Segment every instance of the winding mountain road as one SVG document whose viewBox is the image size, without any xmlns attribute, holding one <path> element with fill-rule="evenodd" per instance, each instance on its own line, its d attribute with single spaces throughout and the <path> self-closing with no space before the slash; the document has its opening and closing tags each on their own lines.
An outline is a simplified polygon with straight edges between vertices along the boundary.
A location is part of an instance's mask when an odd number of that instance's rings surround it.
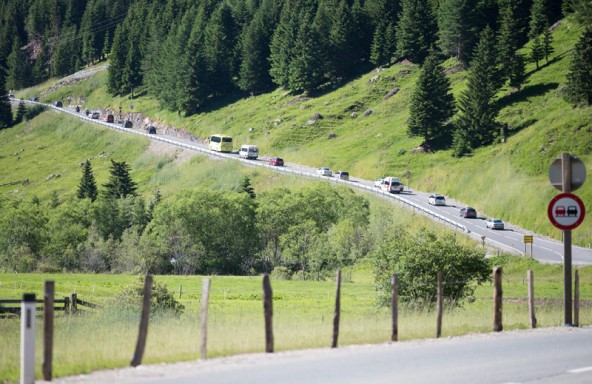
<svg viewBox="0 0 592 384">
<path fill-rule="evenodd" d="M 23 100 L 28 103 L 43 105 L 59 112 L 70 114 L 90 123 L 99 124 L 118 131 L 139 135 L 175 146 L 211 156 L 239 161 L 245 165 L 263 167 L 277 172 L 321 180 L 360 189 L 383 196 L 429 217 L 434 220 L 466 233 L 486 245 L 502 251 L 532 257 L 544 263 L 563 263 L 563 243 L 558 241 L 515 226 L 510 223 L 506 223 L 506 230 L 497 230 L 487 229 L 484 219 L 467 219 L 459 217 L 459 209 L 461 204 L 449 200 L 447 206 L 432 206 L 428 204 L 428 193 L 409 189 L 400 194 L 391 194 L 374 187 L 373 181 L 350 177 L 349 181 L 340 180 L 333 177 L 326 177 L 317 175 L 314 168 L 287 162 L 284 167 L 269 166 L 267 157 L 263 156 L 256 160 L 240 159 L 237 153 L 221 153 L 210 151 L 206 144 L 186 139 L 158 134 L 150 134 L 134 128 L 125 128 L 120 125 L 89 118 L 82 111 L 78 113 L 73 109 L 67 107 L 59 108 L 52 105 L 33 101 Z M 592 248 L 572 246 L 572 265 L 592 265 Z M 523 244 L 524 235 L 531 235 L 535 238 L 532 246 Z M 12 102 L 19 102 L 17 98 Z"/>
</svg>

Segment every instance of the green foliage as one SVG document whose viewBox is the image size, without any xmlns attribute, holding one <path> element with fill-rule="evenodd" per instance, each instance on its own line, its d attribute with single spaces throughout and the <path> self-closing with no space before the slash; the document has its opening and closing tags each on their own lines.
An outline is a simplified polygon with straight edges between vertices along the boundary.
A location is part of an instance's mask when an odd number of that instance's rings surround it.
<svg viewBox="0 0 592 384">
<path fill-rule="evenodd" d="M 397 55 L 401 58 L 405 58 L 414 63 L 422 64 L 436 40 L 437 30 L 436 19 L 432 10 L 431 3 L 427 0 L 402 0 L 402 11 L 399 22 L 396 27 Z"/>
<path fill-rule="evenodd" d="M 175 299 L 174 294 L 168 290 L 166 284 L 159 282 L 153 278 L 151 288 L 150 311 L 151 315 L 164 314 L 168 313 L 179 316 L 184 312 L 185 307 Z M 144 292 L 145 280 L 145 276 L 140 276 L 133 285 L 129 286 L 118 293 L 113 304 L 118 307 L 133 309 L 141 308 Z"/>
<path fill-rule="evenodd" d="M 545 29 L 548 29 L 549 22 L 547 6 L 549 0 L 533 0 L 531 11 L 528 38 L 532 39 L 544 32 Z"/>
<path fill-rule="evenodd" d="M 438 44 L 443 53 L 456 58 L 464 63 L 468 64 L 475 44 L 478 29 L 477 10 L 477 0 L 446 0 L 441 2 L 438 11 L 438 19 L 439 37 Z"/>
<path fill-rule="evenodd" d="M 525 60 L 522 54 L 515 52 L 514 59 L 510 62 L 509 75 L 509 86 L 519 89 L 526 79 L 525 64 Z"/>
<path fill-rule="evenodd" d="M 11 126 L 13 122 L 13 117 L 9 98 L 8 97 L 8 93 L 6 87 L 6 73 L 2 64 L 3 60 L 1 53 L 0 55 L 0 130 L 7 128 Z"/>
<path fill-rule="evenodd" d="M 413 136 L 420 136 L 426 141 L 441 136 L 444 132 L 444 126 L 454 113 L 454 99 L 451 93 L 450 83 L 444 72 L 443 68 L 439 66 L 434 53 L 426 59 L 419 75 L 411 100 L 408 133 Z"/>
<path fill-rule="evenodd" d="M 549 28 L 547 26 L 544 30 L 543 35 L 543 39 L 542 41 L 544 54 L 547 65 L 549 61 L 549 56 L 555 51 L 552 44 L 553 40 L 552 34 Z"/>
<path fill-rule="evenodd" d="M 242 192 L 247 193 L 252 199 L 256 199 L 256 194 L 254 189 L 251 184 L 250 178 L 246 177 L 242 180 L 241 184 L 241 188 Z"/>
<path fill-rule="evenodd" d="M 391 276 L 396 273 L 401 283 L 399 287 L 399 294 L 402 301 L 417 306 L 431 306 L 436 302 L 437 282 L 437 275 L 440 271 L 443 276 L 443 298 L 452 304 L 460 305 L 464 299 L 474 293 L 476 285 L 488 281 L 490 274 L 490 268 L 483 252 L 477 249 L 460 245 L 451 233 L 439 238 L 435 233 L 423 229 L 418 234 L 409 234 L 403 227 L 393 227 L 372 255 L 373 271 L 380 304 L 385 305 L 390 302 L 391 284 Z"/>
<path fill-rule="evenodd" d="M 98 195 L 98 191 L 92 170 L 91 162 L 87 159 L 83 165 L 83 174 L 80 181 L 77 192 L 77 197 L 80 199 L 88 198 L 92 201 L 95 201 Z"/>
<path fill-rule="evenodd" d="M 455 148 L 469 147 L 474 148 L 489 144 L 493 141 L 498 131 L 498 124 L 495 119 L 499 110 L 494 100 L 501 84 L 501 74 L 497 64 L 494 34 L 490 28 L 486 28 L 481 34 L 481 38 L 476 48 L 469 72 L 467 90 L 461 94 L 458 104 L 459 109 L 461 113 L 457 122 L 459 132 L 455 137 Z M 457 151 L 456 155 L 462 155 L 463 151 Z"/>
<path fill-rule="evenodd" d="M 567 84 L 568 90 L 566 99 L 574 105 L 592 105 L 592 76 L 589 75 L 592 73 L 592 29 L 587 28 L 580 38 L 575 47 L 570 67 L 570 71 L 567 76 Z"/>
<path fill-rule="evenodd" d="M 531 45 L 530 58 L 530 60 L 536 64 L 536 68 L 539 69 L 539 61 L 543 59 L 545 57 L 545 53 L 543 45 L 538 35 L 533 41 Z"/>
<path fill-rule="evenodd" d="M 103 193 L 106 198 L 117 199 L 136 195 L 137 186 L 130 176 L 130 166 L 125 161 L 117 162 L 111 159 L 111 165 L 109 170 L 110 174 L 109 181 L 104 185 L 105 189 Z"/>
</svg>

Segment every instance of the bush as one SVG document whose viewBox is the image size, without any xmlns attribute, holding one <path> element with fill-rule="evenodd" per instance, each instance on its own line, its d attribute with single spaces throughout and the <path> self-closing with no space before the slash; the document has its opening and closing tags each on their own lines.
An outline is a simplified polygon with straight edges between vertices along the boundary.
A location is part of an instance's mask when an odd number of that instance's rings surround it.
<svg viewBox="0 0 592 384">
<path fill-rule="evenodd" d="M 444 299 L 454 305 L 460 305 L 464 299 L 472 295 L 477 285 L 490 280 L 491 269 L 483 251 L 461 245 L 451 233 L 439 238 L 434 232 L 424 229 L 414 236 L 399 228 L 399 232 L 384 241 L 373 254 L 373 272 L 380 305 L 386 305 L 390 302 L 391 288 L 391 277 L 395 272 L 399 277 L 399 293 L 401 301 L 420 306 L 432 306 L 437 300 L 437 272 L 443 272 L 443 295 Z"/>
<path fill-rule="evenodd" d="M 171 313 L 178 316 L 182 314 L 184 310 L 184 306 L 178 302 L 167 288 L 165 284 L 160 284 L 153 279 L 152 283 L 151 308 L 151 314 L 167 313 Z M 116 298 L 116 305 L 123 307 L 125 309 L 136 309 L 141 306 L 143 296 L 145 277 L 141 276 L 136 282 L 119 293 Z"/>
</svg>

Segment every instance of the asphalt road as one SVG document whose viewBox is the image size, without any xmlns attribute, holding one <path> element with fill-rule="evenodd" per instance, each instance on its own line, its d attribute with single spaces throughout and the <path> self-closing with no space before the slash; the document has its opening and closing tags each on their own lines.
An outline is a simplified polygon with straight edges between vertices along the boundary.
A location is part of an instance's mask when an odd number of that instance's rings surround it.
<svg viewBox="0 0 592 384">
<path fill-rule="evenodd" d="M 508 223 L 505 230 L 496 230 L 486 229 L 485 219 L 464 219 L 459 216 L 459 210 L 464 204 L 454 201 L 447 197 L 447 205 L 442 207 L 428 205 L 428 193 L 414 190 L 407 188 L 401 195 L 390 195 L 374 187 L 374 182 L 353 177 L 348 181 L 344 181 L 331 177 L 316 176 L 315 168 L 308 167 L 293 163 L 287 162 L 285 167 L 275 167 L 267 165 L 268 157 L 262 156 L 256 160 L 250 160 L 240 159 L 237 153 L 229 154 L 221 154 L 210 151 L 205 144 L 176 137 L 172 137 L 160 134 L 152 135 L 135 128 L 127 129 L 115 124 L 109 124 L 99 120 L 93 120 L 87 117 L 82 113 L 76 113 L 73 108 L 57 108 L 51 105 L 24 100 L 29 103 L 43 104 L 60 112 L 65 112 L 78 117 L 88 122 L 98 124 L 124 132 L 142 135 L 151 139 L 199 152 L 205 155 L 237 160 L 246 165 L 264 167 L 278 172 L 295 174 L 299 176 L 328 181 L 366 190 L 380 195 L 386 198 L 396 200 L 405 206 L 438 221 L 469 234 L 473 238 L 499 250 L 516 254 L 530 256 L 544 263 L 563 263 L 564 247 L 562 242 L 546 237 Z M 592 248 L 572 246 L 572 265 L 592 265 Z M 525 246 L 523 242 L 524 235 L 534 235 L 534 242 Z"/>
<path fill-rule="evenodd" d="M 270 354 L 251 354 L 200 361 L 144 366 L 116 370 L 100 371 L 85 375 L 53 380 L 54 383 L 86 384 L 111 383 L 125 384 L 138 383 L 163 384 L 259 384 L 270 383 L 293 384 L 354 384 L 410 383 L 417 384 L 451 383 L 458 384 L 513 384 L 524 383 L 551 384 L 567 384 L 592 383 L 592 328 L 557 327 L 528 331 L 515 331 L 473 335 L 442 339 L 434 339 L 387 344 L 352 346 L 343 348 L 295 351 Z"/>
</svg>

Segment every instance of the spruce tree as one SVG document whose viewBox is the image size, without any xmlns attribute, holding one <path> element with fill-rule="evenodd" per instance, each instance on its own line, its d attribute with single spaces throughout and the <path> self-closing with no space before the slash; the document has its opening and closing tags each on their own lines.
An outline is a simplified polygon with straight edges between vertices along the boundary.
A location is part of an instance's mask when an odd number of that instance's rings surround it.
<svg viewBox="0 0 592 384">
<path fill-rule="evenodd" d="M 544 47 L 539 37 L 537 36 L 532 42 L 530 56 L 531 61 L 536 63 L 536 68 L 539 69 L 539 61 L 543 59 L 545 54 L 544 49 Z"/>
<path fill-rule="evenodd" d="M 437 28 L 436 20 L 429 0 L 402 0 L 402 9 L 399 22 L 396 29 L 397 55 L 401 58 L 405 58 L 414 63 L 422 64 L 429 52 L 436 40 Z"/>
<path fill-rule="evenodd" d="M 252 188 L 251 182 L 249 177 L 244 177 L 241 183 L 241 191 L 248 194 L 252 199 L 256 199 L 256 194 L 253 187 Z"/>
<path fill-rule="evenodd" d="M 441 136 L 444 131 L 444 126 L 454 113 L 454 99 L 451 93 L 450 83 L 442 67 L 438 64 L 435 53 L 431 53 L 427 58 L 422 67 L 413 93 L 411 98 L 408 131 L 409 136 L 419 136 L 423 137 L 425 141 Z"/>
<path fill-rule="evenodd" d="M 477 0 L 443 0 L 438 10 L 438 16 L 439 38 L 438 43 L 440 48 L 444 54 L 456 58 L 466 64 L 470 63 L 471 54 L 476 42 L 476 37 L 478 29 L 478 22 L 476 13 L 477 9 Z"/>
<path fill-rule="evenodd" d="M 473 149 L 491 143 L 495 137 L 498 127 L 496 120 L 498 112 L 495 96 L 502 84 L 502 77 L 496 61 L 497 53 L 495 47 L 495 36 L 491 28 L 486 27 L 480 35 L 480 39 L 475 49 L 469 72 L 467 88 L 460 96 L 458 106 L 460 113 L 457 125 L 458 132 L 455 136 L 457 148 Z M 457 155 L 464 154 L 457 151 Z"/>
<path fill-rule="evenodd" d="M 13 42 L 13 48 L 7 60 L 7 64 L 8 76 L 6 80 L 7 87 L 10 89 L 21 89 L 30 85 L 30 68 L 27 62 L 24 51 L 20 49 L 20 40 L 16 39 Z"/>
<path fill-rule="evenodd" d="M 570 66 L 570 70 L 567 76 L 567 88 L 566 99 L 574 105 L 592 105 L 592 29 L 587 28 L 584 32 L 575 46 Z"/>
<path fill-rule="evenodd" d="M 333 11 L 332 25 L 328 35 L 331 53 L 329 59 L 331 63 L 332 72 L 338 76 L 350 75 L 355 69 L 357 63 L 357 59 L 363 56 L 361 47 L 357 39 L 355 21 L 352 17 L 349 7 L 346 0 L 340 0 L 337 9 Z"/>
<path fill-rule="evenodd" d="M 283 86 L 287 86 L 289 77 L 290 65 L 294 55 L 293 49 L 298 31 L 298 21 L 295 7 L 292 2 L 288 2 L 283 7 L 280 19 L 272 37 L 270 48 L 270 74 L 276 84 Z"/>
<path fill-rule="evenodd" d="M 541 34 L 549 24 L 547 9 L 547 0 L 533 0 L 531 11 L 529 27 L 529 38 L 532 39 Z"/>
<path fill-rule="evenodd" d="M 241 51 L 241 59 L 238 85 L 243 91 L 259 92 L 269 88 L 273 85 L 271 77 L 269 73 L 270 66 L 268 58 L 270 53 L 269 49 L 271 37 L 266 28 L 265 17 L 264 13 L 258 12 L 245 30 L 242 38 Z"/>
<path fill-rule="evenodd" d="M 512 61 L 511 66 L 509 70 L 509 86 L 520 89 L 521 85 L 523 84 L 526 79 L 525 64 L 525 60 L 522 54 L 516 52 Z"/>
<path fill-rule="evenodd" d="M 2 56 L 0 52 L 0 130 L 10 127 L 12 124 L 13 118 L 10 101 L 8 97 L 8 93 L 6 87 L 6 72 L 3 66 L 4 61 Z"/>
<path fill-rule="evenodd" d="M 501 19 L 500 24 L 500 29 L 498 33 L 497 52 L 498 50 L 498 63 L 500 64 L 503 71 L 503 75 L 507 78 L 509 77 L 509 72 L 515 57 L 515 53 L 520 46 L 519 37 L 519 25 L 516 16 L 516 12 L 515 8 L 511 2 L 506 2 L 506 4 L 500 11 L 500 15 Z"/>
<path fill-rule="evenodd" d="M 388 44 L 387 37 L 387 32 L 392 26 L 386 22 L 380 21 L 376 27 L 371 47 L 370 56 L 370 61 L 378 67 L 382 65 L 389 65 L 393 52 L 392 47 Z"/>
<path fill-rule="evenodd" d="M 542 41 L 544 54 L 547 65 L 549 61 L 549 57 L 554 51 L 554 49 L 552 45 L 553 39 L 552 34 L 549 28 L 547 26 L 544 30 L 543 35 L 543 39 Z"/>
<path fill-rule="evenodd" d="M 325 56 L 320 47 L 315 44 L 319 39 L 319 34 L 310 16 L 306 16 L 301 23 L 293 48 L 294 57 L 289 66 L 288 89 L 295 91 L 310 91 L 320 84 L 323 77 L 323 60 Z"/>
<path fill-rule="evenodd" d="M 88 198 L 92 201 L 95 201 L 98 195 L 98 191 L 93 173 L 91 163 L 87 159 L 83 165 L 83 174 L 80 181 L 77 191 L 77 198 L 82 199 Z"/>
<path fill-rule="evenodd" d="M 18 105 L 18 106 L 15 119 L 13 124 L 17 124 L 23 121 L 24 117 L 26 114 L 27 110 L 24 102 L 21 100 Z"/>
<path fill-rule="evenodd" d="M 131 168 L 129 166 L 125 161 L 121 162 L 117 162 L 111 159 L 110 176 L 108 182 L 102 186 L 105 186 L 104 195 L 105 197 L 114 199 L 123 198 L 130 196 L 135 196 L 137 187 L 135 182 L 132 179 L 129 173 Z"/>
</svg>

